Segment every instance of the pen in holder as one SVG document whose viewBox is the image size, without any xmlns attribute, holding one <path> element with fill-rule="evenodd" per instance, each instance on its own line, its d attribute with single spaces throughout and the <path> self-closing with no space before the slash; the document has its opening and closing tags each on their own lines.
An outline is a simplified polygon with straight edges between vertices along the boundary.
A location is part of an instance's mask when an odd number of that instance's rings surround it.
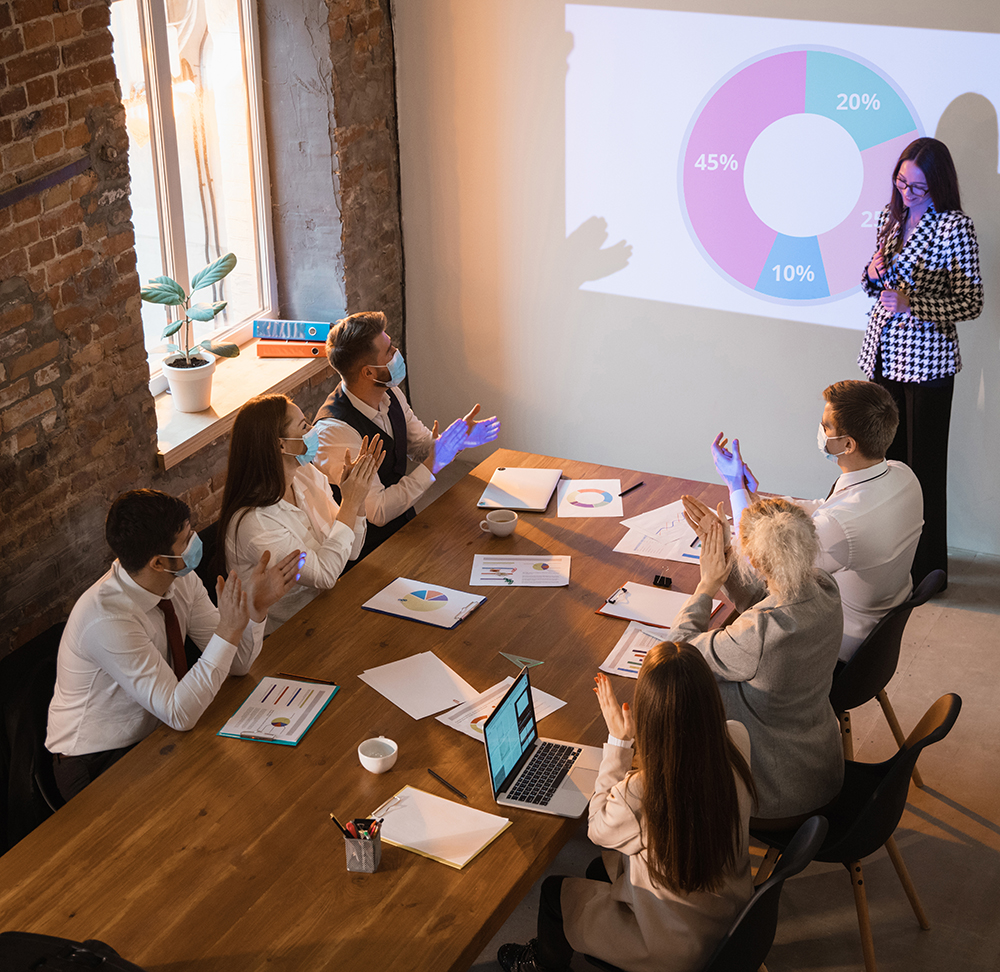
<svg viewBox="0 0 1000 972">
<path fill-rule="evenodd" d="M 348 823 L 347 828 L 342 828 L 345 840 L 346 867 L 349 872 L 375 873 L 381 861 L 381 835 L 379 823 L 373 818 L 367 819 L 356 819 Z"/>
</svg>

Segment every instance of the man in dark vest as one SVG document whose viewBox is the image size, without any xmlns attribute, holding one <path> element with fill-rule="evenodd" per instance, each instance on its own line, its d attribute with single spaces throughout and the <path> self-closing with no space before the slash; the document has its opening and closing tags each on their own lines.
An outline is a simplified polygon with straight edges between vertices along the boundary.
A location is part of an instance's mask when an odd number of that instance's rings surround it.
<svg viewBox="0 0 1000 972">
<path fill-rule="evenodd" d="M 356 457 L 364 436 L 383 438 L 386 457 L 370 490 L 366 503 L 367 537 L 360 557 L 365 556 L 416 515 L 412 506 L 434 481 L 434 474 L 453 460 L 457 452 L 497 439 L 500 424 L 496 417 L 476 422 L 479 404 L 439 435 L 436 420 L 429 430 L 413 413 L 399 386 L 405 376 L 405 362 L 386 331 L 386 318 L 382 312 L 360 312 L 338 321 L 330 330 L 326 343 L 330 363 L 343 379 L 316 414 L 315 426 L 320 436 L 316 463 L 337 491 L 346 448 Z M 408 458 L 417 465 L 407 474 Z"/>
</svg>

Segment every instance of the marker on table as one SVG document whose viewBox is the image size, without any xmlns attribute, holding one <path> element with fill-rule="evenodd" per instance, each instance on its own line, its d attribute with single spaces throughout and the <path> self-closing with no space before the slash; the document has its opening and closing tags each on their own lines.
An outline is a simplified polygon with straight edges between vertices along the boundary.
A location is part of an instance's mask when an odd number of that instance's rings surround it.
<svg viewBox="0 0 1000 972">
<path fill-rule="evenodd" d="M 428 768 L 427 772 L 450 790 L 462 798 L 468 800 L 467 796 L 451 784 L 430 768 Z"/>
<path fill-rule="evenodd" d="M 305 681 L 313 683 L 328 685 L 337 685 L 335 681 L 322 679 L 290 673 L 281 672 L 274 677 L 283 678 L 287 678 Z"/>
<path fill-rule="evenodd" d="M 643 485 L 644 485 L 644 481 L 641 481 L 623 491 L 619 493 L 619 498 L 624 496 Z"/>
</svg>

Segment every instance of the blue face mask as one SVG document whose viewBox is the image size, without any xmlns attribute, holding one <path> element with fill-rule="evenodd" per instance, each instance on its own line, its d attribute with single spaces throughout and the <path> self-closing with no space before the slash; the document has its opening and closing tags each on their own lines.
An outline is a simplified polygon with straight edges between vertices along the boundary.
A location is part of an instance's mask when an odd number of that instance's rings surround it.
<svg viewBox="0 0 1000 972">
<path fill-rule="evenodd" d="M 377 384 L 387 387 L 396 387 L 406 378 L 406 368 L 404 359 L 397 348 L 393 356 L 387 364 L 374 367 L 384 367 L 388 369 L 390 376 L 390 380 L 386 382 L 377 382 Z"/>
<path fill-rule="evenodd" d="M 836 462 L 838 458 L 846 452 L 846 450 L 839 453 L 832 453 L 828 451 L 828 442 L 832 439 L 846 438 L 848 436 L 827 436 L 821 422 L 818 429 L 817 444 L 819 449 L 826 459 Z"/>
<path fill-rule="evenodd" d="M 307 465 L 313 461 L 317 455 L 319 442 L 319 433 L 318 429 L 314 427 L 302 437 L 282 437 L 284 441 L 302 441 L 306 447 L 306 452 L 303 454 L 293 456 L 301 466 Z"/>
<path fill-rule="evenodd" d="M 183 569 L 176 571 L 168 571 L 178 577 L 184 576 L 196 568 L 201 562 L 203 551 L 203 545 L 199 535 L 194 532 L 189 542 L 182 555 L 171 554 L 165 555 L 159 555 L 174 558 L 181 557 L 185 565 Z"/>
</svg>

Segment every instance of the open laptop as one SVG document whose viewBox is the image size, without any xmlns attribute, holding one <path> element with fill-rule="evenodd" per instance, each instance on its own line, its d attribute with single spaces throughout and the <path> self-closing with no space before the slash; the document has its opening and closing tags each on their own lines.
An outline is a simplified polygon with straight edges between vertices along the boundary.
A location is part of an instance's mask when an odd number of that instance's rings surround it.
<svg viewBox="0 0 1000 972">
<path fill-rule="evenodd" d="M 490 780 L 495 800 L 500 805 L 517 807 L 565 817 L 579 817 L 585 810 L 594 792 L 602 755 L 600 748 L 539 737 L 531 697 L 528 671 L 524 668 L 483 726 Z"/>
<path fill-rule="evenodd" d="M 562 469 L 525 467 L 497 467 L 477 504 L 479 508 L 520 510 L 532 512 L 544 512 L 562 473 Z"/>
</svg>

